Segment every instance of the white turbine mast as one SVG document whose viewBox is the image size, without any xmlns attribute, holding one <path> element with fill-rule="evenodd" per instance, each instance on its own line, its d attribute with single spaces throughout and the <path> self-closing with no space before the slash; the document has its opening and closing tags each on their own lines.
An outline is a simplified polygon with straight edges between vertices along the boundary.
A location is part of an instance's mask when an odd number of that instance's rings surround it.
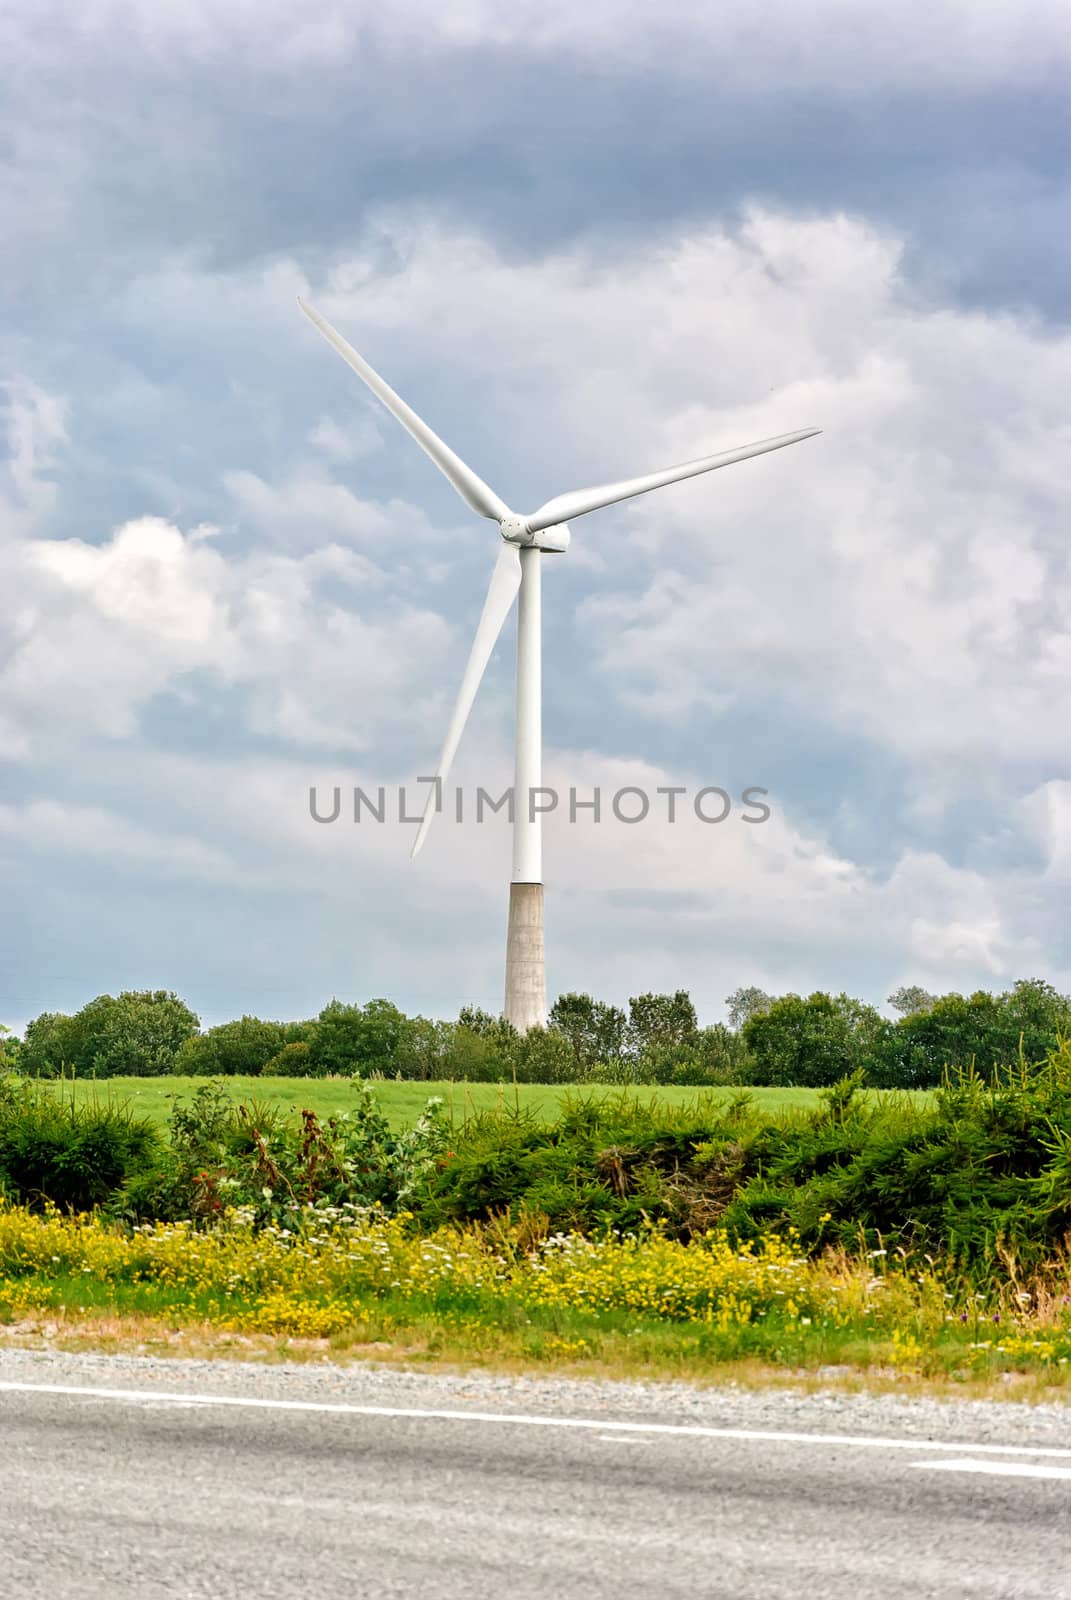
<svg viewBox="0 0 1071 1600">
<path fill-rule="evenodd" d="M 546 1012 L 541 834 L 541 815 L 532 807 L 532 796 L 541 785 L 541 555 L 566 552 L 570 542 L 569 520 L 650 491 L 802 441 L 822 431 L 814 427 L 771 438 L 638 477 L 558 495 L 528 515 L 516 515 L 472 469 L 461 460 L 314 308 L 299 297 L 300 309 L 427 454 L 474 513 L 498 523 L 501 541 L 478 626 L 426 805 L 411 852 L 414 858 L 424 843 L 472 705 L 496 641 L 518 596 L 513 852 L 507 936 L 504 1015 L 520 1032 L 545 1024 Z"/>
</svg>

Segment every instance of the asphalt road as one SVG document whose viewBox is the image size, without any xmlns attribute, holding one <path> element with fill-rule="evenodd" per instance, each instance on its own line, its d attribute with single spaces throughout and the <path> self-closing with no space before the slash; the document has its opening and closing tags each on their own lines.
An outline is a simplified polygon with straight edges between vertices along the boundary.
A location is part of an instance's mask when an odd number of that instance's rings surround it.
<svg viewBox="0 0 1071 1600">
<path fill-rule="evenodd" d="M 474 1397 L 421 1380 L 401 1390 L 349 1373 L 333 1384 L 227 1364 L 156 1362 L 149 1369 L 19 1362 L 0 1354 L 0 1594 L 21 1600 L 152 1600 L 156 1596 L 256 1600 L 413 1596 L 426 1600 L 632 1597 L 819 1600 L 823 1597 L 1071 1597 L 1071 1418 L 1039 1430 L 1011 1407 L 981 1428 L 968 1409 L 941 1411 L 945 1437 L 934 1437 L 933 1413 L 880 1412 L 883 1434 L 859 1431 L 860 1412 L 845 1412 L 837 1430 L 800 1424 L 800 1404 L 764 1399 L 759 1426 L 751 1426 L 740 1401 L 705 1395 L 692 1415 L 648 1389 L 641 1404 L 604 1386 L 594 1389 L 502 1385 Z"/>
</svg>

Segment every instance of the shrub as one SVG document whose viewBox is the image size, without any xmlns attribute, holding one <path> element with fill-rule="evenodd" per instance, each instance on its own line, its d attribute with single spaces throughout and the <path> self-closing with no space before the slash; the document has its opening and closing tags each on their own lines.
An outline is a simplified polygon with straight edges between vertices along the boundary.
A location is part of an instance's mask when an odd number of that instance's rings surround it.
<svg viewBox="0 0 1071 1600">
<path fill-rule="evenodd" d="M 159 1146 L 152 1122 L 133 1116 L 126 1107 L 105 1101 L 76 1104 L 52 1090 L 24 1081 L 0 1082 L 0 1189 L 23 1204 L 38 1208 L 48 1203 L 82 1212 L 109 1200 L 118 1188 L 134 1174 L 149 1167 Z"/>
<path fill-rule="evenodd" d="M 499 1212 L 542 1215 L 550 1228 L 592 1231 L 657 1223 L 682 1239 L 720 1225 L 741 1241 L 791 1227 L 813 1252 L 834 1244 L 857 1250 L 862 1237 L 875 1249 L 900 1248 L 914 1258 L 944 1252 L 972 1272 L 983 1273 L 1001 1252 L 1013 1252 L 1030 1271 L 1071 1245 L 1071 1043 L 1055 1051 L 1037 1071 L 1003 1072 L 986 1081 L 976 1074 L 956 1074 L 930 1104 L 862 1094 L 860 1071 L 822 1091 L 817 1110 L 761 1117 L 745 1095 L 676 1109 L 623 1096 L 569 1101 L 553 1125 L 506 1113 L 478 1117 L 453 1135 L 454 1160 L 431 1174 L 413 1206 L 424 1224 L 489 1219 Z"/>
<path fill-rule="evenodd" d="M 302 1110 L 298 1129 L 262 1105 L 234 1105 L 220 1082 L 202 1084 L 189 1103 L 176 1105 L 170 1118 L 170 1140 L 153 1169 L 135 1175 L 114 1203 L 116 1211 L 130 1220 L 211 1221 L 233 1206 L 243 1208 L 255 1222 L 287 1224 L 306 1206 L 376 1207 L 388 1214 L 404 1203 L 413 1187 L 446 1148 L 447 1136 L 440 1099 L 430 1099 L 414 1127 L 394 1133 L 366 1082 L 354 1078 L 354 1108 L 323 1122 L 310 1110 Z"/>
<path fill-rule="evenodd" d="M 545 1216 L 550 1227 L 597 1231 L 610 1226 L 633 1230 L 647 1220 L 681 1221 L 686 1207 L 664 1181 L 668 1173 L 678 1180 L 698 1144 L 720 1130 L 726 1138 L 735 1127 L 735 1109 L 699 1101 L 684 1108 L 653 1107 L 624 1093 L 618 1096 L 568 1097 L 557 1121 L 545 1125 L 526 1113 L 482 1113 L 453 1134 L 454 1160 L 429 1174 L 412 1205 L 423 1223 L 434 1226 L 446 1221 L 486 1220 L 506 1208 Z"/>
<path fill-rule="evenodd" d="M 623 1087 L 634 1086 L 653 1086 L 655 1082 L 655 1064 L 651 1057 L 644 1057 L 638 1061 L 628 1056 L 619 1056 L 595 1064 L 584 1076 L 583 1083 L 589 1085 L 602 1085 Z"/>
</svg>

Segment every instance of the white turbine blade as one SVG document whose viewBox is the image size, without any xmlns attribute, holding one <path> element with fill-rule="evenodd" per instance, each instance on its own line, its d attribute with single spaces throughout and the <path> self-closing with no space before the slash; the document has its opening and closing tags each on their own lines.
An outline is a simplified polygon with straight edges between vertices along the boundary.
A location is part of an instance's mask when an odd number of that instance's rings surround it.
<svg viewBox="0 0 1071 1600">
<path fill-rule="evenodd" d="M 820 433 L 821 429 L 811 428 L 699 459 L 644 476 L 562 494 L 552 499 L 524 519 L 529 530 L 534 533 L 558 523 L 568 521 L 606 506 L 715 469 L 790 445 Z"/>
<path fill-rule="evenodd" d="M 326 339 L 352 368 L 439 468 L 467 504 L 480 515 L 499 522 L 510 514 L 508 507 L 478 475 L 461 460 L 314 308 L 298 296 L 299 307 Z"/>
<path fill-rule="evenodd" d="M 437 766 L 438 783 L 431 785 L 426 806 L 411 853 L 415 858 L 423 843 L 435 812 L 436 797 L 447 776 L 481 680 L 493 649 L 516 597 L 521 583 L 521 560 L 519 548 L 514 544 L 503 541 L 492 576 L 453 714 Z"/>
</svg>

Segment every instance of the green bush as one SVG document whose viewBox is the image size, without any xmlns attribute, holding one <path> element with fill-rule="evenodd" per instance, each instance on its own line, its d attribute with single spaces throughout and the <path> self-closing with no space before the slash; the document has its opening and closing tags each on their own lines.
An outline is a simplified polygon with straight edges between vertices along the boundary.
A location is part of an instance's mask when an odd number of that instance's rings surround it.
<svg viewBox="0 0 1071 1600">
<path fill-rule="evenodd" d="M 481 1113 L 453 1135 L 454 1159 L 428 1175 L 412 1206 L 423 1222 L 486 1220 L 505 1209 L 535 1213 L 556 1228 L 599 1229 L 612 1226 L 630 1230 L 657 1219 L 678 1223 L 688 1232 L 683 1208 L 664 1180 L 671 1173 L 677 1181 L 693 1157 L 695 1147 L 715 1136 L 731 1136 L 738 1114 L 736 1106 L 698 1100 L 690 1107 L 674 1108 L 642 1102 L 625 1092 L 618 1096 L 568 1097 L 557 1120 L 545 1125 L 526 1113 Z"/>
<path fill-rule="evenodd" d="M 302 1205 L 374 1206 L 411 1212 L 416 1227 L 527 1216 L 535 1229 L 631 1230 L 657 1225 L 684 1240 L 719 1225 L 741 1240 L 771 1229 L 791 1229 L 815 1253 L 831 1245 L 954 1257 L 967 1272 L 985 1275 L 999 1255 L 1015 1255 L 1026 1273 L 1071 1249 L 1071 1048 L 1068 1042 L 1033 1067 L 1026 1063 L 985 1076 L 972 1070 L 953 1073 L 929 1100 L 865 1093 L 860 1070 L 822 1090 L 815 1109 L 762 1115 L 745 1090 L 676 1107 L 628 1094 L 567 1096 L 552 1123 L 507 1110 L 483 1113 L 451 1131 L 436 1101 L 407 1133 L 393 1133 L 366 1080 L 354 1078 L 354 1109 L 324 1122 L 303 1110 L 299 1128 L 255 1105 L 235 1106 L 215 1079 L 173 1110 L 167 1143 L 153 1139 L 151 1126 L 104 1102 L 75 1107 L 60 1089 L 16 1079 L 0 1080 L 0 1191 L 25 1201 L 82 1207 L 103 1203 L 128 1220 L 209 1218 L 231 1204 L 250 1208 L 257 1221 L 283 1221 Z"/>
<path fill-rule="evenodd" d="M 1031 1268 L 1071 1243 L 1071 1051 L 1065 1046 L 1035 1072 L 1003 1071 L 985 1079 L 971 1071 L 953 1075 L 926 1110 L 850 1097 L 836 1118 L 826 1112 L 801 1120 L 797 1127 L 758 1134 L 748 1153 L 756 1168 L 753 1180 L 742 1184 L 725 1214 L 725 1224 L 747 1236 L 772 1223 L 795 1227 L 811 1249 L 833 1242 L 856 1246 L 862 1236 L 883 1248 L 901 1248 L 913 1254 L 948 1252 L 970 1269 L 989 1267 L 1003 1248 Z"/>
<path fill-rule="evenodd" d="M 105 1101 L 75 1104 L 54 1090 L 22 1080 L 0 1080 L 0 1192 L 23 1204 L 37 1208 L 49 1203 L 76 1211 L 87 1211 L 108 1201 L 123 1183 L 150 1167 L 158 1152 L 158 1137 L 151 1121 L 134 1117 L 126 1107 Z"/>
<path fill-rule="evenodd" d="M 113 1209 L 132 1221 L 193 1219 L 207 1222 L 228 1207 L 245 1207 L 258 1223 L 289 1223 L 303 1206 L 376 1207 L 389 1213 L 405 1203 L 413 1188 L 444 1152 L 448 1138 L 440 1100 L 431 1099 L 413 1128 L 394 1132 L 365 1081 L 354 1079 L 354 1108 L 322 1122 L 311 1110 L 302 1110 L 300 1129 L 261 1105 L 234 1105 L 221 1083 L 210 1081 L 199 1087 L 191 1102 L 174 1106 L 169 1125 L 169 1141 L 153 1167 L 136 1173 L 113 1201 Z"/>
<path fill-rule="evenodd" d="M 1000 1250 L 1013 1251 L 1028 1269 L 1071 1245 L 1071 1045 L 1064 1045 L 1035 1070 L 1015 1069 L 985 1079 L 969 1072 L 953 1075 L 930 1104 L 862 1093 L 860 1071 L 822 1091 L 818 1110 L 762 1117 L 743 1093 L 730 1103 L 700 1100 L 680 1110 L 619 1097 L 571 1100 L 553 1125 L 506 1113 L 478 1117 L 453 1136 L 454 1160 L 428 1175 L 413 1207 L 423 1222 L 487 1220 L 500 1211 L 535 1213 L 553 1228 L 630 1228 L 657 1222 L 684 1238 L 720 1223 L 742 1239 L 770 1228 L 793 1228 L 812 1251 L 831 1244 L 951 1254 L 968 1270 L 986 1270 Z"/>
</svg>

